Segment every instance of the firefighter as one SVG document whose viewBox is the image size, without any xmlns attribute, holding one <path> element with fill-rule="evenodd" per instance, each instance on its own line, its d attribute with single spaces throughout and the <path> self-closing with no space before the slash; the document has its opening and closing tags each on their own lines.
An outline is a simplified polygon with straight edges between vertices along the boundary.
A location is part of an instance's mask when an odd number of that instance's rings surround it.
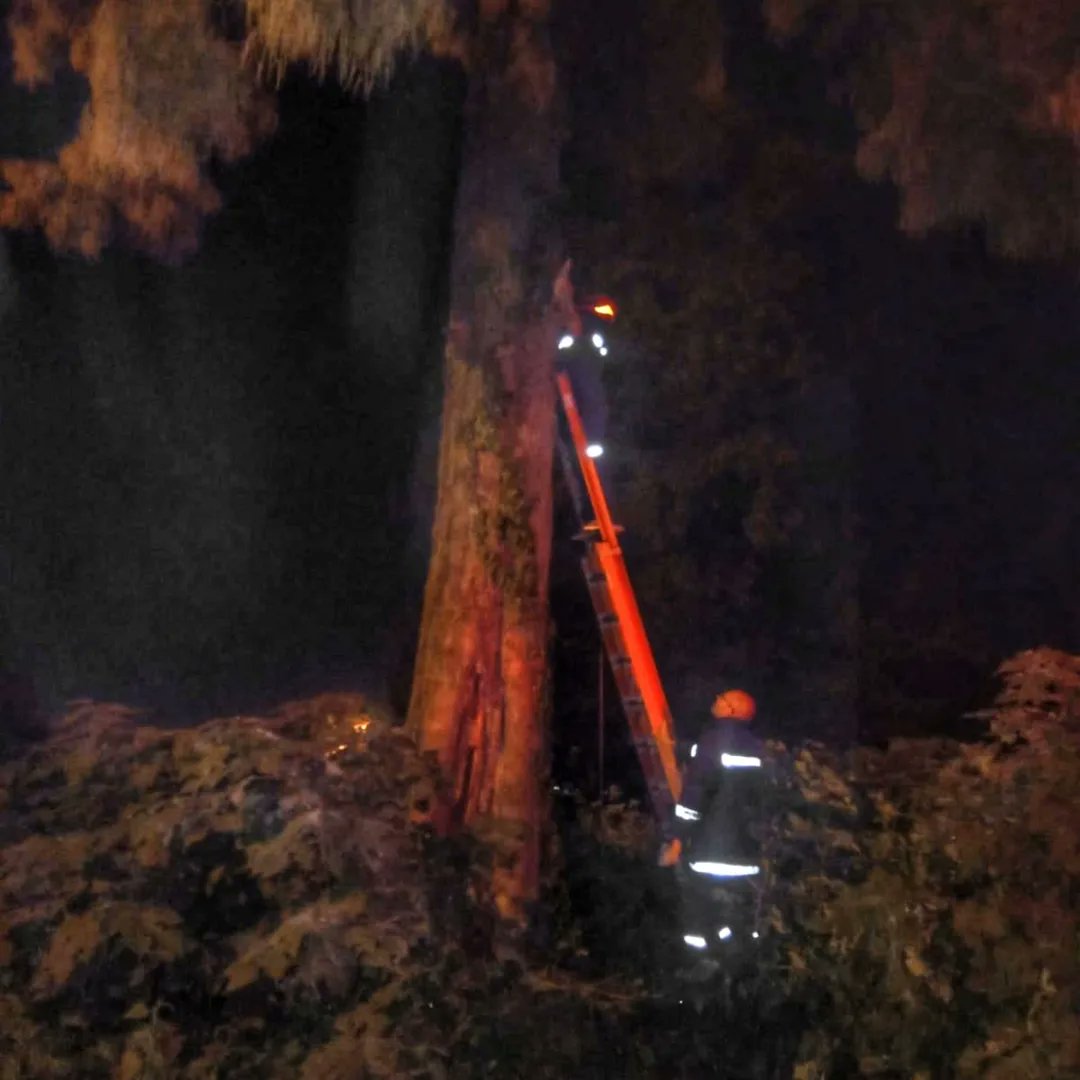
<svg viewBox="0 0 1080 1080">
<path fill-rule="evenodd" d="M 763 743 L 747 729 L 756 714 L 756 703 L 746 691 L 731 689 L 718 694 L 711 709 L 712 719 L 690 751 L 690 758 L 684 771 L 681 798 L 675 809 L 675 837 L 665 845 L 660 857 L 661 865 L 670 866 L 678 862 L 686 847 L 690 847 L 694 856 L 717 856 L 700 861 L 722 865 L 752 853 L 753 843 L 748 833 L 750 808 L 746 796 L 757 790 L 764 760 Z"/>
<path fill-rule="evenodd" d="M 566 373 L 570 380 L 587 439 L 587 452 L 590 457 L 599 457 L 603 452 L 607 418 L 607 409 L 602 377 L 604 359 L 609 353 L 603 330 L 596 319 L 583 320 L 579 334 L 566 333 L 559 339 L 556 360 L 557 370 Z"/>
</svg>

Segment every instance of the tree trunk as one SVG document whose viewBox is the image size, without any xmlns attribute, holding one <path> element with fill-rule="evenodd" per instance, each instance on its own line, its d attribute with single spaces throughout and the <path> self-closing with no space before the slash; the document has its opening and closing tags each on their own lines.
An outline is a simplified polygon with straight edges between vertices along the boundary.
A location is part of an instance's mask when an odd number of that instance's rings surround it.
<svg viewBox="0 0 1080 1080">
<path fill-rule="evenodd" d="M 554 410 L 553 361 L 555 336 L 568 313 L 552 293 L 558 259 L 551 203 L 558 189 L 559 136 L 555 113 L 555 76 L 543 2 L 482 0 L 470 56 L 462 171 L 455 213 L 450 326 L 445 349 L 445 386 L 433 541 L 408 720 L 423 749 L 436 752 L 451 793 L 440 817 L 443 828 L 493 828 L 508 858 L 495 873 L 496 900 L 504 917 L 520 921 L 537 890 L 546 772 L 545 713 Z"/>
</svg>

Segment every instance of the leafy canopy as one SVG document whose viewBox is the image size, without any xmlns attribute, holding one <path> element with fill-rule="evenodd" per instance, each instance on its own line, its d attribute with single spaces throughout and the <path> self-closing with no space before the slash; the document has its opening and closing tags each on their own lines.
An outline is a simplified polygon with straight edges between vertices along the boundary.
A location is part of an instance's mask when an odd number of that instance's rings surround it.
<svg viewBox="0 0 1080 1080">
<path fill-rule="evenodd" d="M 1076 212 L 1080 161 L 1080 15 L 1075 6 L 1051 0 L 899 0 L 885 4 L 869 0 L 764 0 L 764 12 L 774 32 L 784 40 L 804 39 L 818 53 L 832 79 L 835 96 L 852 106 L 860 135 L 856 164 L 865 178 L 893 180 L 901 194 L 900 226 L 909 233 L 974 223 L 984 226 L 992 246 L 1009 255 L 1051 257 L 1080 248 L 1080 215 Z"/>
<path fill-rule="evenodd" d="M 233 162 L 246 156 L 276 129 L 274 102 L 260 75 L 280 80 L 289 64 L 306 63 L 318 77 L 334 76 L 348 87 L 368 90 L 391 71 L 402 51 L 449 40 L 449 18 L 444 0 L 250 0 L 242 43 L 231 42 L 214 17 L 217 6 L 210 0 L 175 0 L 166 4 L 148 4 L 130 0 L 21 0 L 9 15 L 16 82 L 32 88 L 49 82 L 65 62 L 86 78 L 90 92 L 75 139 L 60 150 L 56 160 L 0 161 L 0 175 L 8 190 L 0 194 L 0 228 L 42 228 L 53 247 L 93 257 L 114 240 L 161 257 L 179 259 L 195 250 L 202 220 L 220 206 L 220 196 L 205 172 L 212 161 Z"/>
</svg>

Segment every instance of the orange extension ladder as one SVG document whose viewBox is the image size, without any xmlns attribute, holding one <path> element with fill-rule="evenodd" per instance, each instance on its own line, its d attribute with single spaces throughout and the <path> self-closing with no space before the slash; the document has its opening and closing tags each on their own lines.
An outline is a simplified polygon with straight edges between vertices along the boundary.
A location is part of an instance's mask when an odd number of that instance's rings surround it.
<svg viewBox="0 0 1080 1080">
<path fill-rule="evenodd" d="M 603 644 L 616 682 L 654 810 L 663 832 L 669 832 L 681 788 L 670 710 L 632 588 L 618 540 L 619 527 L 614 524 L 595 463 L 586 453 L 587 439 L 568 375 L 560 371 L 556 377 L 561 401 L 593 514 L 593 521 L 585 526 L 589 541 L 582 565 L 600 628 Z"/>
</svg>

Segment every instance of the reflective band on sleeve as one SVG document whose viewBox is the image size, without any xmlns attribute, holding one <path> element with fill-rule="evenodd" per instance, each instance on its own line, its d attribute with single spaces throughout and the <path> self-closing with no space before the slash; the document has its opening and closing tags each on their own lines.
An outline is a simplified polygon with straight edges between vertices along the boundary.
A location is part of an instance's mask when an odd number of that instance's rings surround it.
<svg viewBox="0 0 1080 1080">
<path fill-rule="evenodd" d="M 723 878 L 753 876 L 760 872 L 760 866 L 748 865 L 730 864 L 719 862 L 702 861 L 690 863 L 690 869 L 695 872 L 715 877 Z"/>
<path fill-rule="evenodd" d="M 677 804 L 675 808 L 675 814 L 678 818 L 689 821 L 693 821 L 698 820 L 700 816 L 698 812 L 681 804 Z"/>
<path fill-rule="evenodd" d="M 762 763 L 760 758 L 755 756 L 747 756 L 724 753 L 721 756 L 721 763 L 724 768 L 753 768 L 760 767 Z"/>
</svg>

